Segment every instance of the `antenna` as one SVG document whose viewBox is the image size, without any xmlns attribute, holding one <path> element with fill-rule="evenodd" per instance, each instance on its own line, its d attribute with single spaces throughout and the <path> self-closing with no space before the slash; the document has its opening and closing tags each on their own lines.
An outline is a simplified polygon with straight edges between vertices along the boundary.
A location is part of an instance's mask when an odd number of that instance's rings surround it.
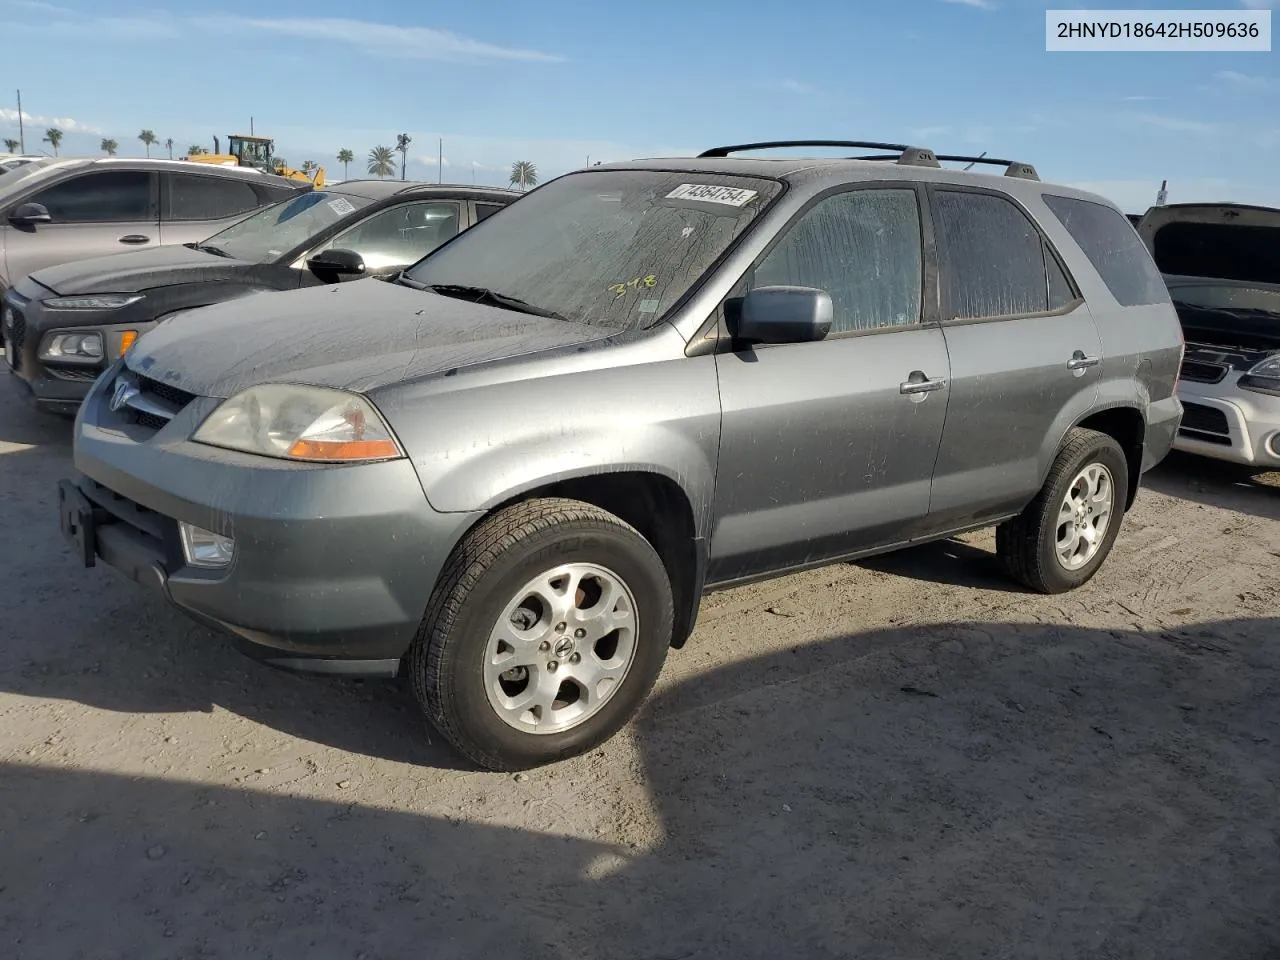
<svg viewBox="0 0 1280 960">
<path fill-rule="evenodd" d="M 962 169 L 966 171 L 971 170 L 974 165 L 976 164 L 977 160 L 975 160 Z M 978 159 L 985 158 L 988 152 L 984 151 L 979 155 Z"/>
</svg>

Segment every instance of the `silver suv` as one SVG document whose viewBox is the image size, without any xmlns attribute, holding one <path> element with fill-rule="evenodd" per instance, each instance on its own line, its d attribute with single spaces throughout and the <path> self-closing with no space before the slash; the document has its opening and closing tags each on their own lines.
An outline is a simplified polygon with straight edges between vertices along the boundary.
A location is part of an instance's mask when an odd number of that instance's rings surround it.
<svg viewBox="0 0 1280 960">
<path fill-rule="evenodd" d="M 116 158 L 36 160 L 0 176 L 0 294 L 34 271 L 54 265 L 136 249 L 200 241 L 260 207 L 312 187 L 252 169 L 220 167 L 181 161 Z"/>
<path fill-rule="evenodd" d="M 998 558 L 1015 579 L 1034 591 L 1063 592 L 1088 582 L 1111 550 L 1144 471 L 1168 454 L 1182 414 L 1175 390 L 1183 343 L 1176 313 L 1153 262 L 1125 215 L 1100 197 L 1040 182 L 1029 165 L 1002 161 L 1003 177 L 945 169 L 931 151 L 899 145 L 835 142 L 873 154 L 855 159 L 735 159 L 730 154 L 795 142 L 719 148 L 699 156 L 594 167 L 547 183 L 460 235 L 397 277 L 263 296 L 191 312 L 148 333 L 94 385 L 76 420 L 75 477 L 59 484 L 63 531 L 82 564 L 103 560 L 275 665 L 331 673 L 409 676 L 427 716 L 472 760 L 491 769 L 516 769 L 583 752 L 613 734 L 643 702 L 670 649 L 687 641 L 704 591 L 997 525 Z"/>
</svg>

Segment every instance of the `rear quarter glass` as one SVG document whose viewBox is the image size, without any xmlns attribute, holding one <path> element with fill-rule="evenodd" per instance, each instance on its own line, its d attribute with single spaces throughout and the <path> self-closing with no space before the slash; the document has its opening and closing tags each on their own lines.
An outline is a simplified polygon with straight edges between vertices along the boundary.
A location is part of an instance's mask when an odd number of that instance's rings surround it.
<svg viewBox="0 0 1280 960">
<path fill-rule="evenodd" d="M 1170 302 L 1169 293 L 1154 260 L 1129 220 L 1124 214 L 1104 204 L 1045 193 L 1042 199 L 1081 249 L 1120 306 L 1135 306 Z"/>
</svg>

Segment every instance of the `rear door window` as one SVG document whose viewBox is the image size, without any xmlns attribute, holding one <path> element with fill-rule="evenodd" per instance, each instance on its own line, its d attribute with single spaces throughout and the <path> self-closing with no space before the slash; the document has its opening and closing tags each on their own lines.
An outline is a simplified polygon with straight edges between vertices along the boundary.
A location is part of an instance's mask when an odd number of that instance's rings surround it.
<svg viewBox="0 0 1280 960">
<path fill-rule="evenodd" d="M 153 175 L 144 171 L 113 170 L 87 173 L 53 185 L 31 197 L 30 201 L 44 206 L 55 223 L 142 221 L 157 219 L 153 198 Z"/>
<path fill-rule="evenodd" d="M 483 220 L 502 209 L 503 205 L 490 203 L 477 202 L 475 206 L 477 222 Z"/>
<path fill-rule="evenodd" d="M 1044 241 L 1034 224 L 1011 200 L 992 194 L 939 190 L 933 193 L 935 231 L 941 264 L 940 287 L 943 320 L 968 320 L 1018 316 L 1048 311 L 1049 303 Z"/>
<path fill-rule="evenodd" d="M 223 219 L 247 213 L 261 204 L 250 183 L 237 179 L 181 173 L 166 174 L 168 188 L 164 219 L 172 221 Z"/>
<path fill-rule="evenodd" d="M 1168 302 L 1169 296 L 1162 277 L 1150 255 L 1131 223 L 1125 215 L 1107 205 L 1085 200 L 1045 194 L 1042 199 L 1071 235 L 1120 305 L 1127 306 Z"/>
</svg>

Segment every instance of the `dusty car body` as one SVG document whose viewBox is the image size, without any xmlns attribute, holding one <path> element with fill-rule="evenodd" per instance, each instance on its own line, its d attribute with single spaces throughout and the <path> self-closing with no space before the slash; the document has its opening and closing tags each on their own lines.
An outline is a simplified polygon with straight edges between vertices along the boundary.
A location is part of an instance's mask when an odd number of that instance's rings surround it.
<svg viewBox="0 0 1280 960">
<path fill-rule="evenodd" d="M 1104 563 L 1144 472 L 1168 453 L 1182 413 L 1175 389 L 1183 339 L 1159 271 L 1121 211 L 1093 194 L 1041 182 L 1027 164 L 946 156 L 902 145 L 842 143 L 879 152 L 865 159 L 741 158 L 729 155 L 776 144 L 718 148 L 699 156 L 599 166 L 549 182 L 437 250 L 392 282 L 361 281 L 208 307 L 153 330 L 97 381 L 76 418 L 75 476 L 58 485 L 64 533 L 81 564 L 107 563 L 279 667 L 370 675 L 408 674 L 428 718 L 477 764 L 514 770 L 582 752 L 613 734 L 643 702 L 669 649 L 685 644 L 704 591 L 997 525 L 998 556 L 1010 576 L 1031 590 L 1057 593 L 1084 585 Z M 1003 177 L 942 168 L 953 160 L 1000 164 Z"/>
<path fill-rule="evenodd" d="M 1271 468 L 1280 467 L 1280 209 L 1233 204 L 1182 204 L 1151 208 L 1139 224 L 1139 232 L 1163 273 L 1188 343 L 1178 384 L 1185 414 L 1174 447 L 1184 451 L 1244 465 Z"/>
</svg>

